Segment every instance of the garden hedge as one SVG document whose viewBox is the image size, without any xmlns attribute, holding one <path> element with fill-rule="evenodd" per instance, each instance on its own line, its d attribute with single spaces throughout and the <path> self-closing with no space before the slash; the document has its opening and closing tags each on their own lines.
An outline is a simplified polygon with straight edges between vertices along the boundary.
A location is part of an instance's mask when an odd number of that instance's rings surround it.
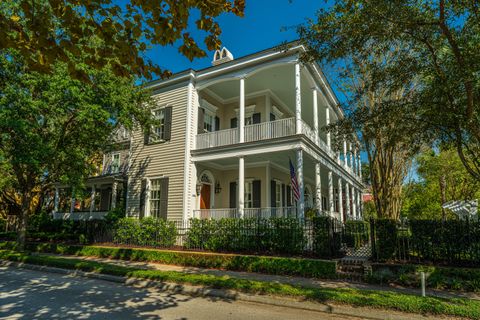
<svg viewBox="0 0 480 320">
<path fill-rule="evenodd" d="M 257 272 L 276 275 L 284 275 L 332 279 L 336 279 L 336 262 L 316 259 L 243 255 L 189 252 L 162 250 L 108 247 L 94 246 L 76 246 L 46 243 L 40 244 L 29 243 L 27 246 L 28 251 L 38 252 L 107 258 L 137 261 L 144 261 L 194 267 L 222 269 L 236 271 Z M 0 249 L 15 249 L 15 243 L 11 242 L 0 243 Z"/>
</svg>

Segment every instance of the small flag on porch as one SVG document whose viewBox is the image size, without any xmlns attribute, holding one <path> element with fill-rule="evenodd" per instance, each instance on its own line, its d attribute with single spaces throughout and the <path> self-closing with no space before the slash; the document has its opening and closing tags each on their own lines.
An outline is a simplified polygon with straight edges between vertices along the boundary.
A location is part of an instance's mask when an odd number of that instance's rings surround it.
<svg viewBox="0 0 480 320">
<path fill-rule="evenodd" d="M 296 176 L 294 167 L 290 159 L 289 160 L 290 171 L 292 190 L 295 201 L 299 201 L 300 197 L 297 178 Z"/>
</svg>

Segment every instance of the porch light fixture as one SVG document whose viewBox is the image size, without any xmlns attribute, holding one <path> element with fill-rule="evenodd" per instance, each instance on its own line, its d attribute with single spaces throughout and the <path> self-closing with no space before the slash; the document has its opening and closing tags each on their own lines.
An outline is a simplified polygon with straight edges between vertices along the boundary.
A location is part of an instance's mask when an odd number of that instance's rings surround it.
<svg viewBox="0 0 480 320">
<path fill-rule="evenodd" d="M 222 189 L 219 183 L 217 182 L 215 186 L 215 190 L 214 188 L 215 194 L 216 194 L 220 193 Z"/>
<path fill-rule="evenodd" d="M 200 195 L 202 187 L 202 184 L 201 183 L 197 183 L 196 186 L 196 192 L 197 196 Z"/>
</svg>

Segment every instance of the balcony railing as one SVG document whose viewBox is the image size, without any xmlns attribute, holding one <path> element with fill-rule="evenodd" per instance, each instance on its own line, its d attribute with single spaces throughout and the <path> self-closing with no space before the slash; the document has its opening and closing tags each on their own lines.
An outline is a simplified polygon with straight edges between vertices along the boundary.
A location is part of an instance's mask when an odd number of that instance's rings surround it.
<svg viewBox="0 0 480 320">
<path fill-rule="evenodd" d="M 245 126 L 245 142 L 258 141 L 268 139 L 278 138 L 283 137 L 290 136 L 295 134 L 295 118 L 288 118 L 274 121 L 264 122 L 256 124 L 250 125 Z"/>
<path fill-rule="evenodd" d="M 196 149 L 202 149 L 223 146 L 228 145 L 235 144 L 239 142 L 239 135 L 238 128 L 234 128 L 230 129 L 222 130 L 200 134 L 197 135 L 196 140 Z"/>
</svg>

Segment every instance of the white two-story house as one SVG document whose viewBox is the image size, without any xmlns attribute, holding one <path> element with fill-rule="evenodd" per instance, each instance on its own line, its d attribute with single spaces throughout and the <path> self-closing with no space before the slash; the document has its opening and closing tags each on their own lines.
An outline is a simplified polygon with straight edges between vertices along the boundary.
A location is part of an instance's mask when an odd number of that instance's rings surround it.
<svg viewBox="0 0 480 320">
<path fill-rule="evenodd" d="M 298 58 L 306 49 L 301 45 L 294 44 L 285 50 L 273 48 L 235 59 L 226 48 L 215 52 L 211 67 L 200 70 L 188 70 L 175 74 L 167 80 L 154 81 L 148 85 L 158 106 L 153 113 L 161 122 L 147 134 L 140 128 L 130 133 L 121 130 L 116 137 L 116 150 L 105 155 L 102 175 L 88 179 L 86 194 L 80 199 L 69 201 L 71 193 L 68 189 L 57 187 L 54 217 L 79 219 L 99 218 L 114 207 L 124 206 L 128 216 L 139 217 L 151 216 L 176 220 L 193 218 L 294 216 L 303 217 L 308 210 L 325 213 L 342 220 L 361 217 L 361 164 L 356 137 L 342 137 L 340 142 L 323 128 L 344 116 L 335 95 L 318 65 L 314 63 L 304 63 Z M 290 162 L 293 166 L 298 184 L 298 202 L 293 195 Z M 342 147 L 335 151 L 334 145 Z"/>
</svg>

